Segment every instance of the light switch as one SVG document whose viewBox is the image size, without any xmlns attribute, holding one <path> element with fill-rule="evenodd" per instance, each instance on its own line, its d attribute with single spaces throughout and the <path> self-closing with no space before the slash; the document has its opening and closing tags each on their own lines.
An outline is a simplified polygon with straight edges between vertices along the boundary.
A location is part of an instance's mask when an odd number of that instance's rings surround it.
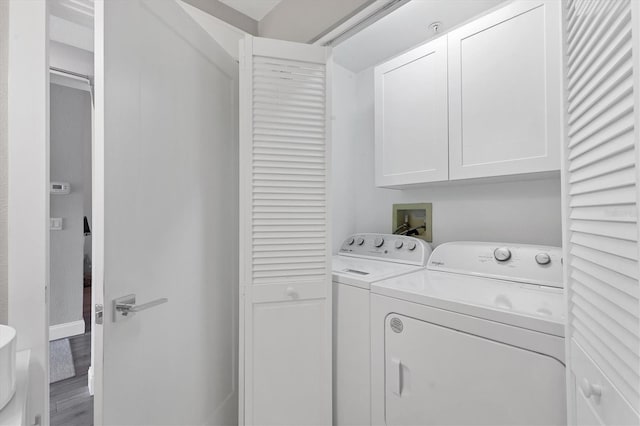
<svg viewBox="0 0 640 426">
<path fill-rule="evenodd" d="M 63 218 L 50 218 L 50 230 L 55 231 L 59 231 L 63 229 Z"/>
</svg>

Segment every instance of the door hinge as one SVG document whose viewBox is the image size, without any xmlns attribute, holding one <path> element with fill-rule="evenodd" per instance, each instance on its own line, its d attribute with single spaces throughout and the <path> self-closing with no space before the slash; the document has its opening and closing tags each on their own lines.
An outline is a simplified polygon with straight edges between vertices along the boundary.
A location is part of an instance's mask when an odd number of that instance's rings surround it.
<svg viewBox="0 0 640 426">
<path fill-rule="evenodd" d="M 95 323 L 98 325 L 102 325 L 103 323 L 104 312 L 104 308 L 102 304 L 95 304 Z"/>
</svg>

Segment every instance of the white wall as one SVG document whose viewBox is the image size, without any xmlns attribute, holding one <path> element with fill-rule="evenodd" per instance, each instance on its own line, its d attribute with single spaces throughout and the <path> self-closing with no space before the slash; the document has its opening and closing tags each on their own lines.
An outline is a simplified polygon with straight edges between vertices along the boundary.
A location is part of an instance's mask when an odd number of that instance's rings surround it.
<svg viewBox="0 0 640 426">
<path fill-rule="evenodd" d="M 355 180 L 350 176 L 355 155 L 355 141 L 357 127 L 353 124 L 356 112 L 357 87 L 355 74 L 340 66 L 335 64 L 333 71 L 332 128 L 332 172 L 331 176 L 332 212 L 332 244 L 334 252 L 338 250 L 346 235 L 352 233 L 356 227 L 356 187 Z"/>
<path fill-rule="evenodd" d="M 6 324 L 8 320 L 8 275 L 7 226 L 8 191 L 7 156 L 7 145 L 8 141 L 7 134 L 7 90 L 8 68 L 7 64 L 8 54 L 8 28 L 9 2 L 4 1 L 0 1 L 0 323 Z"/>
<path fill-rule="evenodd" d="M 395 190 L 374 188 L 374 123 L 373 68 L 354 75 L 338 67 L 334 75 L 334 107 L 339 111 L 340 103 L 350 102 L 346 99 L 355 93 L 356 111 L 352 123 L 354 131 L 340 125 L 340 118 L 334 122 L 334 147 L 333 172 L 334 186 L 346 185 L 334 191 L 334 250 L 344 237 L 353 232 L 391 232 L 392 203 L 433 202 L 433 233 L 435 245 L 454 240 L 467 240 L 513 242 L 561 246 L 561 222 L 560 177 L 552 177 L 523 181 L 514 178 L 499 183 L 451 182 L 407 190 Z M 351 147 L 341 146 L 347 140 Z"/>
<path fill-rule="evenodd" d="M 83 282 L 83 266 L 84 248 L 83 219 L 85 215 L 85 205 L 90 203 L 91 180 L 87 181 L 87 170 L 91 164 L 86 155 L 91 145 L 91 111 L 90 96 L 88 92 L 63 86 L 52 84 L 50 95 L 51 102 L 50 119 L 50 181 L 68 182 L 71 186 L 71 193 L 67 195 L 51 195 L 50 217 L 63 217 L 63 231 L 51 231 L 50 240 L 50 257 L 51 261 L 50 278 L 50 324 L 55 325 L 82 320 Z"/>
<path fill-rule="evenodd" d="M 57 16 L 52 12 L 49 16 L 49 34 L 50 40 L 75 47 L 86 51 L 93 51 L 94 34 L 89 22 L 80 23 L 75 20 L 68 19 Z"/>
<path fill-rule="evenodd" d="M 93 63 L 93 53 L 89 51 L 55 41 L 51 41 L 49 46 L 50 64 L 51 67 L 57 68 L 87 76 L 93 76 L 94 72 Z"/>
</svg>

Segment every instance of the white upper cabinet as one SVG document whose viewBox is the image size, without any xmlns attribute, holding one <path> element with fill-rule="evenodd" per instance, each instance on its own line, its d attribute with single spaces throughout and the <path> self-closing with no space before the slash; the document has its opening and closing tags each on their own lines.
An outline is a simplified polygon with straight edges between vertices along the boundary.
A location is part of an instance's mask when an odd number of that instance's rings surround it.
<svg viewBox="0 0 640 426">
<path fill-rule="evenodd" d="M 397 186 L 448 180 L 447 75 L 447 44 L 446 37 L 442 37 L 393 59 L 375 68 L 375 120 L 376 186 Z"/>
<path fill-rule="evenodd" d="M 562 70 L 560 1 L 523 0 L 513 2 L 448 34 L 449 64 L 449 136 L 450 180 L 560 170 L 560 152 L 562 133 Z"/>
</svg>

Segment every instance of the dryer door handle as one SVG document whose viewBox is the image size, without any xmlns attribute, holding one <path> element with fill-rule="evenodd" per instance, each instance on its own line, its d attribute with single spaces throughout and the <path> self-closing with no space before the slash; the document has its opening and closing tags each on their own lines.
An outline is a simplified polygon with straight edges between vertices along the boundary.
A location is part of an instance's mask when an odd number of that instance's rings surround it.
<svg viewBox="0 0 640 426">
<path fill-rule="evenodd" d="M 401 396 L 402 392 L 403 383 L 402 364 L 401 360 L 395 358 L 391 358 L 390 374 L 390 384 L 391 390 L 395 395 Z"/>
</svg>

